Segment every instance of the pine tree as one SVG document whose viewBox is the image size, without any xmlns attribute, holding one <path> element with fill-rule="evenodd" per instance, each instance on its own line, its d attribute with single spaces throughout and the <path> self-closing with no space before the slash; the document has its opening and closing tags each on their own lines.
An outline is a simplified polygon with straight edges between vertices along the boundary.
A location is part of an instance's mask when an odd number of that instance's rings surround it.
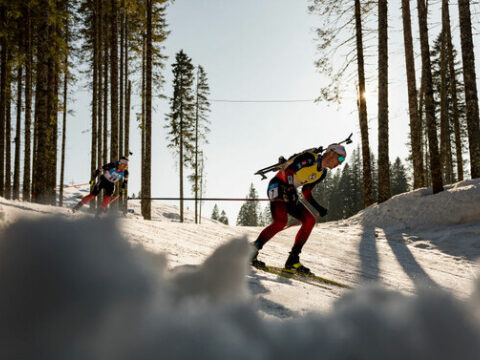
<svg viewBox="0 0 480 360">
<path fill-rule="evenodd" d="M 389 126 L 388 111 L 388 25 L 387 0 L 379 0 L 378 3 L 379 10 L 378 17 L 379 26 L 378 27 L 379 38 L 378 49 L 378 82 L 379 86 L 378 91 L 378 175 L 378 203 L 384 202 L 390 198 L 389 159 L 389 135 L 388 126 Z"/>
<path fill-rule="evenodd" d="M 410 0 L 402 0 L 402 12 L 403 28 L 405 55 L 408 92 L 410 126 L 410 138 L 413 168 L 414 174 L 414 188 L 416 189 L 424 186 L 423 177 L 424 172 L 423 157 L 423 150 L 421 144 L 422 133 L 421 130 L 421 122 L 419 113 L 417 93 L 414 55 L 411 23 Z"/>
<path fill-rule="evenodd" d="M 441 136 L 442 164 L 442 170 L 446 183 L 454 182 L 453 165 L 453 155 L 455 154 L 455 163 L 457 168 L 457 176 L 459 180 L 463 178 L 463 162 L 462 149 L 464 144 L 467 143 L 467 136 L 465 112 L 465 99 L 461 96 L 463 84 L 457 80 L 460 76 L 462 70 L 460 65 L 456 59 L 457 53 L 452 45 L 451 53 L 447 50 L 442 56 L 442 34 L 439 34 L 432 48 L 431 54 L 432 60 L 432 74 L 434 93 L 434 98 L 436 109 L 436 113 L 439 118 L 445 117 L 442 122 Z M 442 72 L 441 70 L 442 58 L 445 59 L 444 90 L 444 97 L 443 102 L 445 109 L 445 113 L 441 115 L 442 105 Z M 451 73 L 452 68 L 449 64 L 453 64 L 453 77 Z M 453 151 L 453 144 L 455 144 L 455 151 Z M 449 56 L 453 56 L 452 61 Z M 449 49 L 447 45 L 445 50 Z"/>
<path fill-rule="evenodd" d="M 272 213 L 271 215 L 270 205 L 266 205 L 261 215 L 263 223 L 262 226 L 266 226 L 272 223 L 273 222 Z"/>
<path fill-rule="evenodd" d="M 343 218 L 344 212 L 344 198 L 338 189 L 339 189 L 341 177 L 341 171 L 338 169 L 333 175 L 331 179 L 330 190 L 327 195 L 328 213 L 325 220 L 329 221 L 336 220 Z"/>
<path fill-rule="evenodd" d="M 356 40 L 358 72 L 358 79 L 360 95 L 358 101 L 358 107 L 361 135 L 362 143 L 363 177 L 363 197 L 364 207 L 370 206 L 373 202 L 371 168 L 370 150 L 369 141 L 368 125 L 367 108 L 365 92 L 365 78 L 363 42 L 361 10 L 360 0 L 355 0 L 355 12 L 356 34 Z"/>
<path fill-rule="evenodd" d="M 422 83 L 424 90 L 425 104 L 426 120 L 429 150 L 430 164 L 430 176 L 432 183 L 433 193 L 437 193 L 443 190 L 443 183 L 441 173 L 440 157 L 438 148 L 437 129 L 435 115 L 435 109 L 433 95 L 433 87 L 431 63 L 430 56 L 427 20 L 427 10 L 424 0 L 417 0 L 419 26 L 421 47 L 422 67 Z"/>
<path fill-rule="evenodd" d="M 170 112 L 167 116 L 168 125 L 164 126 L 168 129 L 167 141 L 169 142 L 168 147 L 173 149 L 179 155 L 180 189 L 180 221 L 183 222 L 183 199 L 184 195 L 183 184 L 183 179 L 184 165 L 191 164 L 194 151 L 194 120 L 195 116 L 194 109 L 194 102 L 193 83 L 194 81 L 192 60 L 182 50 L 176 54 L 176 62 L 172 65 L 174 78 L 173 83 L 173 95 L 170 100 Z"/>
<path fill-rule="evenodd" d="M 409 191 L 409 186 L 407 172 L 405 167 L 399 157 L 397 157 L 394 163 L 391 167 L 391 184 L 392 196 L 403 193 Z"/>
<path fill-rule="evenodd" d="M 247 199 L 251 199 L 243 204 L 240 209 L 237 219 L 237 226 L 259 226 L 259 204 L 257 200 L 258 196 L 257 192 L 253 184 L 251 184 L 248 195 L 247 194 Z"/>
<path fill-rule="evenodd" d="M 209 87 L 206 73 L 202 67 L 198 66 L 197 70 L 195 96 L 195 137 L 195 144 L 193 164 L 194 172 L 194 178 L 193 182 L 194 184 L 195 206 L 195 223 L 198 223 L 198 209 L 199 187 L 199 157 L 201 141 L 208 143 L 206 139 L 206 135 L 209 131 L 207 113 L 210 112 L 210 104 L 208 100 L 209 92 Z"/>
<path fill-rule="evenodd" d="M 226 225 L 230 224 L 229 223 L 228 217 L 227 216 L 224 210 L 222 210 L 222 211 L 219 218 L 218 217 L 218 221 Z"/>
<path fill-rule="evenodd" d="M 459 16 L 462 56 L 466 106 L 466 112 L 468 131 L 471 172 L 471 177 L 476 178 L 480 177 L 480 124 L 479 107 L 475 67 L 475 63 L 470 6 L 470 0 L 458 0 Z"/>
<path fill-rule="evenodd" d="M 26 59 L 25 60 L 25 122 L 24 129 L 25 127 L 24 142 L 24 157 L 23 196 L 23 201 L 30 201 L 31 189 L 31 133 L 32 123 L 31 119 L 32 103 L 32 68 L 33 58 L 32 27 L 31 10 L 30 3 L 24 7 L 26 33 L 24 46 Z"/>
<path fill-rule="evenodd" d="M 215 204 L 211 215 L 211 219 L 214 220 L 219 220 L 219 210 L 217 204 Z"/>
</svg>

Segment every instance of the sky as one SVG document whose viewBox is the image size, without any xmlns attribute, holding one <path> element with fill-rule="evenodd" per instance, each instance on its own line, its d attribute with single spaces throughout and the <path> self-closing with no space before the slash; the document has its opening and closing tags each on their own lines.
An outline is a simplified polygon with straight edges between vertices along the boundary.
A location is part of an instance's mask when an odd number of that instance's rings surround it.
<svg viewBox="0 0 480 360">
<path fill-rule="evenodd" d="M 167 8 L 167 22 L 171 32 L 165 44 L 165 51 L 169 58 L 164 71 L 166 82 L 162 93 L 170 98 L 172 91 L 172 79 L 171 66 L 178 51 L 182 50 L 191 58 L 194 64 L 203 66 L 207 73 L 211 94 L 211 103 L 209 144 L 204 145 L 206 180 L 204 197 L 245 197 L 252 183 L 261 197 L 265 197 L 267 183 L 253 174 L 259 169 L 275 163 L 280 155 L 287 157 L 302 150 L 341 141 L 353 132 L 354 143 L 346 148 L 349 153 L 361 143 L 355 101 L 355 82 L 344 83 L 344 100 L 340 105 L 309 102 L 244 103 L 218 102 L 212 100 L 311 100 L 316 98 L 328 79 L 317 72 L 313 62 L 318 58 L 314 30 L 320 23 L 318 16 L 307 13 L 308 1 L 270 0 L 252 0 L 234 1 L 212 0 L 201 1 L 177 0 Z M 400 4 L 392 3 L 389 10 L 390 32 L 389 64 L 390 158 L 406 158 L 408 154 L 408 112 L 405 70 L 400 19 Z M 67 152 L 66 183 L 86 183 L 90 176 L 90 95 L 80 80 L 70 105 L 75 114 L 69 118 Z M 165 115 L 169 110 L 168 100 L 156 98 L 154 102 L 152 148 L 152 197 L 174 197 L 179 195 L 179 181 L 177 157 L 167 149 L 165 122 Z M 129 194 L 138 194 L 140 187 L 140 134 L 135 123 L 135 115 L 140 109 L 138 97 L 133 100 L 131 138 Z M 370 81 L 367 85 L 367 103 L 369 118 L 371 148 L 376 155 L 376 114 L 377 100 L 375 91 L 376 57 L 370 57 L 367 71 Z M 231 224 L 235 222 L 241 202 L 218 202 L 219 210 L 225 210 Z M 202 212 L 204 216 L 210 216 L 214 203 L 205 202 Z M 451 6 L 452 22 L 455 38 L 457 21 L 455 6 Z M 412 22 L 416 33 L 416 8 L 412 5 Z M 185 181 L 185 195 L 192 187 Z M 433 5 L 431 19 L 438 15 Z M 193 209 L 193 202 L 187 202 L 184 206 Z M 434 26 L 432 32 L 438 32 L 438 26 Z M 337 53 L 340 62 L 342 55 Z"/>
</svg>

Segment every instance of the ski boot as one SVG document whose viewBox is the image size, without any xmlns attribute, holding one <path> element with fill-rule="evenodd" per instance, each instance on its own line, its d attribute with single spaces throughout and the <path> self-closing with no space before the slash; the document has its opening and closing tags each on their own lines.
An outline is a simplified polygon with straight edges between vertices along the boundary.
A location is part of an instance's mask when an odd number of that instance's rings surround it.
<svg viewBox="0 0 480 360">
<path fill-rule="evenodd" d="M 79 202 L 71 209 L 72 213 L 74 213 L 80 209 L 83 205 L 83 204 L 81 201 Z"/>
<path fill-rule="evenodd" d="M 257 247 L 255 243 L 253 245 L 254 250 L 254 254 L 251 259 L 251 265 L 258 268 L 265 268 L 266 266 L 265 262 L 258 260 L 259 249 Z"/>
<path fill-rule="evenodd" d="M 306 267 L 301 264 L 299 258 L 299 254 L 291 252 L 285 264 L 285 269 L 289 270 L 293 270 L 297 272 L 298 273 L 306 275 L 313 275 L 309 268 Z"/>
</svg>

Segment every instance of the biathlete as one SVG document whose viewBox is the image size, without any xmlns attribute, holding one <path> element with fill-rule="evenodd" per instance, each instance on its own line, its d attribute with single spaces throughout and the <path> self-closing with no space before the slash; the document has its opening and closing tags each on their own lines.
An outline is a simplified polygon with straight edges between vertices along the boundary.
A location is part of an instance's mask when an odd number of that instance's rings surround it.
<svg viewBox="0 0 480 360">
<path fill-rule="evenodd" d="M 123 179 L 121 187 L 121 192 L 122 196 L 125 195 L 125 190 L 128 180 L 128 159 L 125 157 L 121 157 L 119 161 L 109 163 L 102 166 L 95 171 L 92 175 L 92 179 L 90 180 L 90 184 L 92 187 L 89 195 L 85 196 L 82 200 L 73 207 L 72 212 L 76 211 L 96 197 L 103 188 L 105 191 L 105 197 L 101 204 L 101 210 L 105 211 L 110 203 L 116 182 Z M 95 180 L 102 171 L 103 173 L 95 183 Z"/>
<path fill-rule="evenodd" d="M 332 144 L 327 147 L 323 156 L 315 151 L 316 149 L 308 150 L 293 156 L 286 163 L 287 167 L 279 171 L 269 183 L 268 188 L 268 194 L 273 223 L 264 229 L 254 243 L 255 253 L 251 261 L 252 265 L 259 267 L 265 267 L 265 263 L 257 259 L 259 252 L 267 242 L 276 234 L 284 229 L 287 224 L 289 214 L 301 221 L 301 226 L 296 236 L 294 244 L 286 261 L 285 268 L 306 274 L 311 274 L 311 270 L 300 263 L 299 256 L 316 222 L 316 218 L 299 200 L 298 194 L 296 189 L 301 186 L 304 199 L 315 208 L 320 216 L 326 216 L 328 211 L 313 198 L 312 189 L 326 177 L 328 169 L 332 169 L 338 166 L 345 160 L 346 152 L 344 146 L 337 144 Z"/>
</svg>

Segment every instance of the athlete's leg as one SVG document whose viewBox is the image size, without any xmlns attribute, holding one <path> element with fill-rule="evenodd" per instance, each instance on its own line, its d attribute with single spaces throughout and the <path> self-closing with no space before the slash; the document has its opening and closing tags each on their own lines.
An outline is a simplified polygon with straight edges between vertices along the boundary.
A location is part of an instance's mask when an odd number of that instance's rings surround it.
<svg viewBox="0 0 480 360">
<path fill-rule="evenodd" d="M 289 206 L 288 210 L 289 214 L 300 220 L 302 224 L 296 236 L 294 244 L 292 248 L 292 253 L 299 255 L 310 234 L 316 222 L 316 219 L 306 207 L 302 203 L 298 202 L 294 206 Z"/>
<path fill-rule="evenodd" d="M 88 203 L 97 196 L 100 190 L 101 182 L 101 178 L 94 186 L 89 194 L 82 198 L 82 200 L 76 204 L 73 208 L 73 211 L 77 211 L 79 208 Z"/>
<path fill-rule="evenodd" d="M 285 202 L 271 202 L 271 211 L 273 220 L 272 224 L 266 227 L 260 234 L 255 242 L 256 249 L 262 249 L 263 245 L 268 241 L 276 234 L 282 230 L 283 230 L 287 223 L 288 219 L 287 206 Z"/>
<path fill-rule="evenodd" d="M 111 196 L 105 195 L 104 199 L 101 204 L 101 208 L 105 211 L 108 206 L 111 200 Z"/>
<path fill-rule="evenodd" d="M 107 180 L 105 180 L 105 184 L 104 186 L 105 192 L 105 196 L 103 201 L 102 202 L 101 206 L 102 210 L 106 210 L 111 201 L 111 197 L 113 193 L 115 184 Z"/>
</svg>

